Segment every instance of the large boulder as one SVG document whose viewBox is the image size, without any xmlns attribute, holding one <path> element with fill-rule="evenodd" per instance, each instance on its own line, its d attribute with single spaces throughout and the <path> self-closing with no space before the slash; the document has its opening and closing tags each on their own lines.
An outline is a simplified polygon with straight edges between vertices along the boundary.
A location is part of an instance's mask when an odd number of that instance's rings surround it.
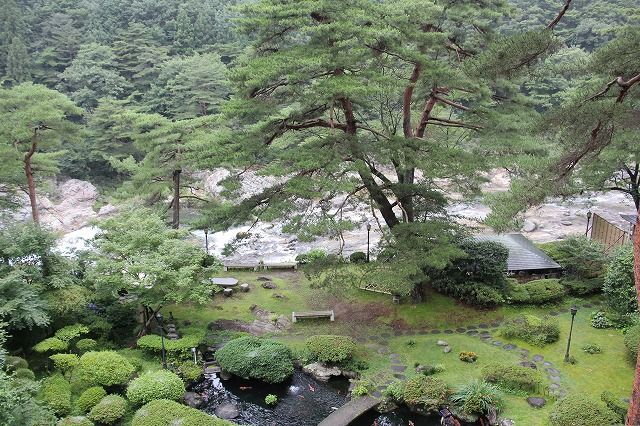
<svg viewBox="0 0 640 426">
<path fill-rule="evenodd" d="M 198 408 L 202 405 L 203 401 L 203 399 L 201 395 L 195 392 L 185 392 L 184 396 L 183 397 L 184 403 L 190 407 L 194 408 Z"/>
<path fill-rule="evenodd" d="M 218 417 L 227 420 L 233 419 L 239 416 L 239 411 L 236 405 L 232 403 L 224 403 L 215 408 L 214 414 Z"/>
<path fill-rule="evenodd" d="M 337 366 L 329 367 L 321 363 L 316 362 L 307 365 L 303 367 L 303 371 L 308 374 L 312 376 L 317 380 L 322 381 L 328 381 L 331 377 L 338 376 L 342 376 L 342 371 Z"/>
</svg>

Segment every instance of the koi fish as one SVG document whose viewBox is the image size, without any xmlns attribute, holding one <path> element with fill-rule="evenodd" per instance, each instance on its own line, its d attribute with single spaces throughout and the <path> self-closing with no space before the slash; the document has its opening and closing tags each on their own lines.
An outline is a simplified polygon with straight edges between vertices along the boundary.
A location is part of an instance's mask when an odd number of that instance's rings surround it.
<svg viewBox="0 0 640 426">
<path fill-rule="evenodd" d="M 315 392 L 315 389 L 309 384 L 308 383 L 308 387 L 311 392 Z"/>
<path fill-rule="evenodd" d="M 240 386 L 239 389 L 241 390 L 245 390 L 252 389 L 252 387 L 246 386 Z"/>
</svg>

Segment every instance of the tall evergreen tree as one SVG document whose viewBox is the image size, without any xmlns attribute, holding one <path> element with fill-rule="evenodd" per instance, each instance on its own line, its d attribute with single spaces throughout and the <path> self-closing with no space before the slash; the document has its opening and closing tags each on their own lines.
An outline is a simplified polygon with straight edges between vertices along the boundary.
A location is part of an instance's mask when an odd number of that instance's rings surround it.
<svg viewBox="0 0 640 426">
<path fill-rule="evenodd" d="M 42 35 L 37 45 L 35 45 L 36 51 L 36 81 L 53 88 L 60 82 L 60 75 L 71 63 L 75 57 L 82 42 L 83 37 L 81 32 L 75 25 L 71 16 L 61 13 L 53 13 L 43 24 Z"/>
<path fill-rule="evenodd" d="M 14 82 L 19 84 L 30 80 L 31 76 L 31 60 L 25 44 L 22 39 L 18 37 L 14 37 L 8 48 L 6 63 L 5 77 Z"/>
<path fill-rule="evenodd" d="M 6 0 L 0 9 L 0 74 L 8 75 L 7 66 L 8 55 L 10 47 L 16 38 L 23 41 L 27 31 L 27 29 L 23 14 L 18 3 L 14 0 Z"/>
</svg>

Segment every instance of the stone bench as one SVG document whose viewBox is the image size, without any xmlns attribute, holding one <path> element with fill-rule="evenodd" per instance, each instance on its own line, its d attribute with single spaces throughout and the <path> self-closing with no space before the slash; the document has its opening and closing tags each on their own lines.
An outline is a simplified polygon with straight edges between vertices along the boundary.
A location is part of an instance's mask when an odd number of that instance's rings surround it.
<svg viewBox="0 0 640 426">
<path fill-rule="evenodd" d="M 295 323 L 298 319 L 307 318 L 329 318 L 331 322 L 335 320 L 334 312 L 332 309 L 327 311 L 319 311 L 297 312 L 292 312 L 292 322 Z"/>
<path fill-rule="evenodd" d="M 298 263 L 296 262 L 285 262 L 281 263 L 265 263 L 263 266 L 265 270 L 272 269 L 290 269 L 297 270 L 298 268 Z"/>
</svg>

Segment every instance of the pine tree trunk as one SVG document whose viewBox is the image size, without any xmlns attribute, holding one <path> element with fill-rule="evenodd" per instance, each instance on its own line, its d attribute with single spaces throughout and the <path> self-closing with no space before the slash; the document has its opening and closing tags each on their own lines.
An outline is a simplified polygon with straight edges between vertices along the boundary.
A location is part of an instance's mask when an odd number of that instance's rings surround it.
<svg viewBox="0 0 640 426">
<path fill-rule="evenodd" d="M 638 357 L 636 361 L 636 366 L 632 392 L 630 404 L 627 415 L 626 424 L 628 426 L 633 426 L 640 425 L 640 351 L 638 351 Z M 636 220 L 634 231 L 633 246 L 634 244 L 634 270 L 635 284 L 639 305 L 640 307 L 640 210 L 639 208 Z"/>
<path fill-rule="evenodd" d="M 37 131 L 34 131 L 31 142 L 31 146 L 29 150 L 25 155 L 24 160 L 24 167 L 25 175 L 27 180 L 28 192 L 31 208 L 33 221 L 36 226 L 40 225 L 39 213 L 37 204 L 35 183 L 31 163 L 32 158 L 37 148 Z"/>
<path fill-rule="evenodd" d="M 180 182 L 181 170 L 179 169 L 173 171 L 173 204 L 172 202 L 173 214 L 172 226 L 175 230 L 179 228 L 180 218 Z"/>
</svg>

